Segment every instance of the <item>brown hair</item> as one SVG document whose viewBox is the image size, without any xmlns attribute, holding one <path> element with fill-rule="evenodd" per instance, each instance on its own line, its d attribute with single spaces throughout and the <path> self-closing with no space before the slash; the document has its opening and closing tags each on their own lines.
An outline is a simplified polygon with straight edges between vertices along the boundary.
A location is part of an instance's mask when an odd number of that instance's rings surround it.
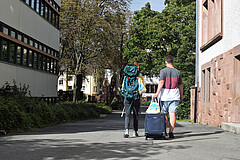
<svg viewBox="0 0 240 160">
<path fill-rule="evenodd" d="M 166 56 L 165 61 L 170 64 L 173 64 L 173 57 L 171 55 L 167 55 L 169 56 Z"/>
<path fill-rule="evenodd" d="M 131 65 L 136 65 L 138 68 L 139 70 L 139 66 L 137 62 L 128 63 Z"/>
</svg>

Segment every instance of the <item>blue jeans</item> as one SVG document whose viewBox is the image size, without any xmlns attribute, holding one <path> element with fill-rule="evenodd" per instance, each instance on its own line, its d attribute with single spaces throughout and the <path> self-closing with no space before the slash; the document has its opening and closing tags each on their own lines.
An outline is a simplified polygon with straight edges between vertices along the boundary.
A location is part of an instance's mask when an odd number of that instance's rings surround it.
<svg viewBox="0 0 240 160">
<path fill-rule="evenodd" d="M 173 100 L 175 101 L 161 101 L 160 103 L 162 110 L 163 113 L 166 114 L 170 112 L 176 113 L 179 103 L 179 101 L 177 100 Z"/>
<path fill-rule="evenodd" d="M 133 129 L 136 131 L 138 131 L 138 121 L 139 117 L 138 113 L 140 108 L 140 99 L 135 99 L 137 100 L 124 100 L 124 105 L 126 114 L 125 115 L 125 129 L 129 129 L 130 123 L 131 110 L 132 112 L 133 110 Z"/>
</svg>

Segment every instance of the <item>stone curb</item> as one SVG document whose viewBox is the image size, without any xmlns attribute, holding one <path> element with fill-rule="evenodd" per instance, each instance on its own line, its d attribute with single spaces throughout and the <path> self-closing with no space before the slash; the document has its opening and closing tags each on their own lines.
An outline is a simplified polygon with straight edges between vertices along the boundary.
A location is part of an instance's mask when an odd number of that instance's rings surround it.
<svg viewBox="0 0 240 160">
<path fill-rule="evenodd" d="M 238 123 L 225 123 L 223 122 L 221 126 L 222 129 L 236 134 L 240 134 L 240 124 Z"/>
</svg>

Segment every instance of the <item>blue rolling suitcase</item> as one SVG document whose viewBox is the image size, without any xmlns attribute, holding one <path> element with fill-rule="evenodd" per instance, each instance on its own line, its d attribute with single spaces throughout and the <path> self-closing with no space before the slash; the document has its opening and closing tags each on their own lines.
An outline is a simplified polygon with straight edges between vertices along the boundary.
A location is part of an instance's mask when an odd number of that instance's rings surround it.
<svg viewBox="0 0 240 160">
<path fill-rule="evenodd" d="M 146 140 L 149 138 L 161 138 L 165 139 L 165 114 L 146 114 L 145 119 L 144 128 L 145 126 L 145 136 Z"/>
</svg>

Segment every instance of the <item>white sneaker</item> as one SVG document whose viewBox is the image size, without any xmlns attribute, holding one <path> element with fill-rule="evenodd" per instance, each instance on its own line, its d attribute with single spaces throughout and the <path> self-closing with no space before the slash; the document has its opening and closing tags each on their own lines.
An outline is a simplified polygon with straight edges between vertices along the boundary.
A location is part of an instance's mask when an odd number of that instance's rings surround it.
<svg viewBox="0 0 240 160">
<path fill-rule="evenodd" d="M 138 137 L 139 136 L 137 132 L 138 131 L 133 131 L 133 137 Z"/>
</svg>

